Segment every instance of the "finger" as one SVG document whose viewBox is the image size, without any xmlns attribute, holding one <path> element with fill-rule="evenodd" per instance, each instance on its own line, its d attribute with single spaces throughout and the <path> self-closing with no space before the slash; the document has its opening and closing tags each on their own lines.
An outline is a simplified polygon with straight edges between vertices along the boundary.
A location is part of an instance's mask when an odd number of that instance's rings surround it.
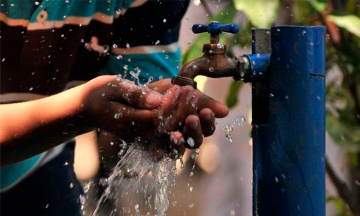
<svg viewBox="0 0 360 216">
<path fill-rule="evenodd" d="M 126 80 L 121 80 L 119 81 L 115 81 L 112 86 L 113 86 L 114 90 L 112 92 L 112 100 L 118 102 L 123 103 L 135 108 L 149 109 L 153 109 L 157 107 L 161 104 L 162 100 L 162 95 L 154 91 L 147 88 L 143 88 L 135 85 L 134 82 L 133 82 Z"/>
<path fill-rule="evenodd" d="M 158 92 L 162 94 L 166 92 L 166 91 L 174 85 L 171 83 L 171 79 L 164 79 L 157 81 L 150 84 L 149 85 L 148 87 L 153 90 Z"/>
<path fill-rule="evenodd" d="M 186 118 L 185 125 L 184 135 L 186 142 L 185 148 L 186 147 L 192 149 L 200 147 L 200 146 L 203 141 L 202 131 L 201 129 L 200 122 L 198 117 L 194 115 L 191 115 Z"/>
<path fill-rule="evenodd" d="M 227 116 L 229 112 L 229 110 L 227 106 L 212 98 L 204 94 L 199 91 L 197 91 L 197 94 L 199 98 L 197 102 L 198 108 L 198 110 L 201 110 L 205 108 L 209 108 L 214 113 L 216 118 L 222 118 Z"/>
<path fill-rule="evenodd" d="M 210 136 L 214 133 L 215 129 L 215 114 L 209 108 L 205 108 L 201 110 L 199 116 L 200 119 L 202 132 L 205 137 Z"/>
<path fill-rule="evenodd" d="M 172 152 L 169 154 L 174 158 L 178 158 L 185 153 L 185 145 L 184 147 L 185 141 L 182 134 L 181 133 L 177 131 L 178 132 L 174 132 L 170 137 L 170 144 L 172 148 Z"/>
<path fill-rule="evenodd" d="M 138 109 L 124 105 L 120 103 L 115 102 L 111 102 L 108 109 L 109 111 L 110 118 L 114 119 L 116 124 L 116 125 L 125 127 L 136 128 L 151 128 L 155 126 L 155 123 L 156 115 L 154 111 L 148 110 Z"/>
<path fill-rule="evenodd" d="M 169 116 L 176 106 L 178 101 L 176 100 L 179 98 L 181 91 L 180 87 L 178 86 L 172 86 L 166 93 L 164 97 L 163 101 L 159 110 L 160 112 L 159 114 L 164 117 L 165 117 Z"/>
<path fill-rule="evenodd" d="M 178 96 L 177 104 L 175 108 L 170 117 L 166 120 L 165 130 L 169 132 L 177 130 L 180 127 L 178 126 L 183 127 L 185 118 L 183 117 L 188 115 L 188 110 L 191 105 L 192 96 L 194 95 L 194 90 L 191 86 L 187 86 L 185 87 L 181 87 L 181 90 L 179 98 Z"/>
</svg>

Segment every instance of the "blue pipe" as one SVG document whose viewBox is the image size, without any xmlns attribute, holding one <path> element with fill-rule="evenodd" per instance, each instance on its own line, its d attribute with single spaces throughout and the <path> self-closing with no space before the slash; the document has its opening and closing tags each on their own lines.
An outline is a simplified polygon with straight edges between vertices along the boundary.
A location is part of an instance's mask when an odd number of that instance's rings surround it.
<svg viewBox="0 0 360 216">
<path fill-rule="evenodd" d="M 254 82 L 263 79 L 263 78 L 267 73 L 269 69 L 270 61 L 270 54 L 263 54 L 257 53 L 259 54 L 252 54 L 242 55 L 249 59 L 250 68 L 251 82 Z"/>
<path fill-rule="evenodd" d="M 263 107 L 264 112 L 268 112 L 268 116 L 262 124 L 253 123 L 253 132 L 252 130 L 254 156 L 253 161 L 253 216 L 325 216 L 325 27 L 280 26 L 271 28 L 271 49 L 268 100 L 268 107 Z"/>
</svg>

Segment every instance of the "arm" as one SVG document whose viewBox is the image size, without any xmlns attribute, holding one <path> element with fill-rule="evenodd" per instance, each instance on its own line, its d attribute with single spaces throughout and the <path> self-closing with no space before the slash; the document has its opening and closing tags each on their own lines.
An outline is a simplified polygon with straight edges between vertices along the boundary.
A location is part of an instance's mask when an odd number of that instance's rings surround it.
<svg viewBox="0 0 360 216">
<path fill-rule="evenodd" d="M 104 128 L 119 133 L 125 130 L 131 122 L 146 123 L 153 121 L 153 112 L 144 109 L 151 109 L 157 107 L 161 102 L 161 95 L 155 92 L 147 91 L 145 95 L 142 90 L 131 83 L 125 81 L 119 82 L 115 81 L 115 76 L 102 76 L 91 81 L 85 84 L 63 92 L 43 99 L 33 101 L 11 104 L 0 105 L 0 130 L 1 166 L 17 162 L 38 154 L 45 151 L 74 137 L 98 127 Z M 118 119 L 113 118 L 115 112 L 126 107 L 129 111 L 126 116 Z M 124 93 L 128 94 L 128 98 L 124 98 Z"/>
</svg>

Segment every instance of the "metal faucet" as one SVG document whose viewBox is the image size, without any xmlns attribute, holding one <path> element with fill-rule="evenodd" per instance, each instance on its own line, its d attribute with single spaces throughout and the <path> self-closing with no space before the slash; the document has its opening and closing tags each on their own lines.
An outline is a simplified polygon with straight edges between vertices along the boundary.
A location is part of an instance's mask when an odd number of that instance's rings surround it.
<svg viewBox="0 0 360 216">
<path fill-rule="evenodd" d="M 219 41 L 219 34 L 225 32 L 235 34 L 239 31 L 239 29 L 236 23 L 222 25 L 221 23 L 214 21 L 208 25 L 196 24 L 192 26 L 192 31 L 196 34 L 207 32 L 211 34 L 210 43 L 203 45 L 203 56 L 191 61 L 184 65 L 177 76 L 172 78 L 172 83 L 178 85 L 183 86 L 188 85 L 193 86 L 196 90 L 197 84 L 194 80 L 196 76 L 201 75 L 213 78 L 229 77 L 233 77 L 236 81 L 241 80 L 245 82 L 250 82 L 256 80 L 264 75 L 268 69 L 270 57 L 270 54 L 260 55 L 248 55 L 238 56 L 234 58 L 230 58 L 226 56 L 226 45 L 221 44 Z"/>
<path fill-rule="evenodd" d="M 172 83 L 183 86 L 184 85 L 190 85 L 196 88 L 196 83 L 194 80 L 195 76 L 201 75 L 213 78 L 228 77 L 234 77 L 235 80 L 240 80 L 239 65 L 240 61 L 236 58 L 233 59 L 228 57 L 225 55 L 226 49 L 226 45 L 219 43 L 219 33 L 226 32 L 234 34 L 240 30 L 236 24 L 230 24 L 222 25 L 221 23 L 214 21 L 208 25 L 197 24 L 193 25 L 192 30 L 195 34 L 206 32 L 211 33 L 210 43 L 203 45 L 203 56 L 187 63 L 183 67 L 180 71 L 177 77 L 173 77 Z"/>
</svg>

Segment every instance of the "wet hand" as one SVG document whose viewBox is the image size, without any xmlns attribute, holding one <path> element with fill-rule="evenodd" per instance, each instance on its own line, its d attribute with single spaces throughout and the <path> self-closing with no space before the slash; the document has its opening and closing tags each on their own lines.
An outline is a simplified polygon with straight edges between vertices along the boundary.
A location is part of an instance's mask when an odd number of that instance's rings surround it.
<svg viewBox="0 0 360 216">
<path fill-rule="evenodd" d="M 152 129 L 156 127 L 154 119 L 156 119 L 156 113 L 152 110 L 156 108 L 162 103 L 162 95 L 152 90 L 139 87 L 132 82 L 124 79 L 118 81 L 115 76 L 101 76 L 84 84 L 83 111 L 84 118 L 95 128 L 100 128 L 112 133 L 116 134 L 126 140 L 130 140 L 137 136 L 137 131 L 147 129 Z"/>
<path fill-rule="evenodd" d="M 221 118 L 227 116 L 228 112 L 228 108 L 221 103 L 193 88 L 189 86 L 181 87 L 172 85 L 169 79 L 165 79 L 151 84 L 148 88 L 156 89 L 160 93 L 166 92 L 164 101 L 158 109 L 161 117 L 164 118 L 162 127 L 164 131 L 170 132 L 170 140 L 171 146 L 181 154 L 185 151 L 185 147 L 190 148 L 198 148 L 203 141 L 203 136 L 209 136 L 213 134 L 215 130 L 215 118 Z"/>
</svg>

